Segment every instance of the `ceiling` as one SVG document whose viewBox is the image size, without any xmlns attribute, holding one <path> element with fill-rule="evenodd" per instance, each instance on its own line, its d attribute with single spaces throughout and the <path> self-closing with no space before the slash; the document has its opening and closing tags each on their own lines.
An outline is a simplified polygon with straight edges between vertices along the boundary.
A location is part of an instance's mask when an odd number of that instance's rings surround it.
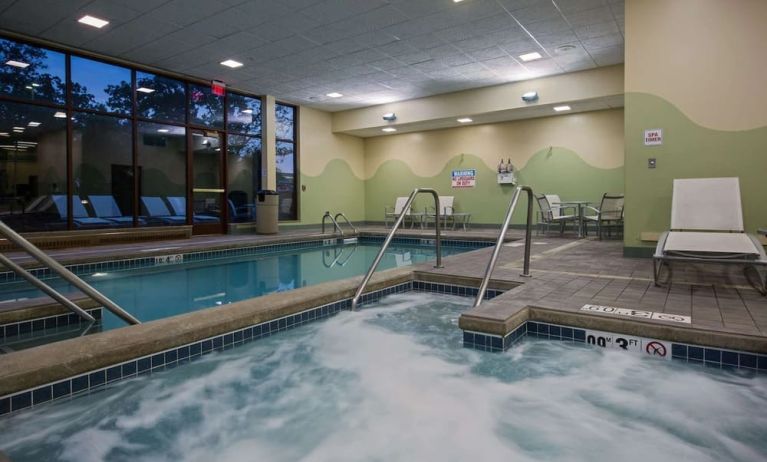
<svg viewBox="0 0 767 462">
<path fill-rule="evenodd" d="M 624 36 L 624 0 L 464 0 L 459 3 L 447 0 L 0 0 L 0 28 L 82 49 L 204 79 L 220 79 L 241 90 L 273 95 L 278 99 L 330 111 L 343 110 L 615 64 L 623 62 Z M 75 20 L 87 14 L 111 21 L 101 30 L 80 24 Z M 230 58 L 244 63 L 244 67 L 229 70 L 218 63 Z M 544 58 L 524 63 L 518 55 L 538 51 Z M 331 99 L 326 93 L 340 92 L 345 96 Z M 558 47 L 572 44 L 572 48 L 563 52 Z"/>
</svg>

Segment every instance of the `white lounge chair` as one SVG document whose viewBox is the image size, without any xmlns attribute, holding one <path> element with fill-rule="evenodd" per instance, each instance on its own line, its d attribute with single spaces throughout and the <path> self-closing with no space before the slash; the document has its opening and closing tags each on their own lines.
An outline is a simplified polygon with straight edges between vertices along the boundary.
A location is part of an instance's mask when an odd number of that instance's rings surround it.
<svg viewBox="0 0 767 462">
<path fill-rule="evenodd" d="M 565 227 L 568 222 L 578 223 L 579 217 L 575 214 L 563 214 L 562 211 L 566 208 L 559 206 L 559 201 L 555 205 L 549 202 L 549 197 L 560 199 L 555 195 L 540 195 L 535 197 L 536 200 L 539 206 L 540 212 L 538 224 L 538 234 L 545 227 L 544 235 L 547 233 L 550 225 L 555 224 L 560 227 L 560 236 L 564 233 Z"/>
<path fill-rule="evenodd" d="M 388 227 L 388 223 L 391 218 L 394 223 L 402 212 L 407 202 L 408 197 L 397 197 L 394 208 L 388 207 L 385 208 L 385 213 L 384 224 Z M 410 217 L 411 225 L 411 229 L 413 226 L 413 221 L 410 208 L 405 212 L 405 217 L 404 222 Z"/>
<path fill-rule="evenodd" d="M 670 261 L 721 263 L 732 263 L 746 265 L 745 272 L 748 280 L 748 270 L 754 268 L 760 282 L 754 286 L 764 295 L 767 288 L 767 279 L 763 273 L 767 262 L 764 249 L 756 236 L 744 233 L 740 191 L 738 178 L 701 178 L 699 179 L 675 179 L 673 185 L 671 224 L 670 230 L 661 235 L 653 257 L 654 279 L 656 285 L 660 285 L 659 279 L 661 270 L 666 265 L 669 269 L 669 282 L 671 278 Z"/>
<path fill-rule="evenodd" d="M 455 228 L 454 209 L 454 196 L 439 196 L 439 200 L 440 216 L 442 220 L 442 225 L 443 229 L 447 227 L 447 222 L 452 219 L 453 223 L 453 228 Z M 423 220 L 435 221 L 436 217 L 436 211 L 433 206 L 429 206 Z"/>
</svg>

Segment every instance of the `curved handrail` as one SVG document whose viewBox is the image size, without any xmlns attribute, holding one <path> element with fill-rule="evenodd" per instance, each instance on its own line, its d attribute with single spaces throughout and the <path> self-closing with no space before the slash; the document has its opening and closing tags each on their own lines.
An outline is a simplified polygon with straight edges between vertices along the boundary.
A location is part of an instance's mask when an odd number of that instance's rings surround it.
<svg viewBox="0 0 767 462">
<path fill-rule="evenodd" d="M 331 215 L 329 211 L 326 211 L 322 218 L 322 234 L 325 234 L 325 222 L 326 218 L 329 219 L 333 223 L 334 227 L 334 235 L 337 230 L 341 236 L 343 238 L 344 234 L 342 230 L 336 221 Z"/>
<path fill-rule="evenodd" d="M 380 262 L 396 231 L 403 221 L 415 198 L 420 193 L 430 193 L 433 197 L 435 201 L 436 216 L 436 224 L 435 228 L 436 236 L 435 242 L 436 258 L 436 263 L 435 268 L 442 268 L 441 245 L 440 215 L 439 206 L 439 194 L 435 189 L 429 188 L 415 188 L 411 194 L 391 230 L 387 236 L 380 250 L 357 290 L 351 304 L 351 310 L 355 311 L 364 290 Z"/>
<path fill-rule="evenodd" d="M 334 258 L 332 262 L 328 264 L 326 260 L 326 257 L 328 250 L 325 251 L 322 256 L 323 265 L 327 268 L 332 268 L 336 266 L 344 267 L 348 262 L 356 251 L 357 247 L 356 244 L 351 247 L 351 250 L 345 258 L 341 262 L 341 256 L 343 258 L 346 247 L 342 247 L 339 253 L 338 247 L 334 247 Z"/>
<path fill-rule="evenodd" d="M 358 229 L 354 226 L 345 214 L 341 212 L 339 212 L 335 215 L 334 220 L 338 221 L 339 216 L 344 219 L 344 220 L 354 232 L 355 234 L 358 233 Z"/>
<path fill-rule="evenodd" d="M 533 192 L 531 188 L 527 186 L 518 186 L 514 192 L 502 226 L 484 276 L 481 282 L 473 307 L 479 306 L 483 299 L 492 273 L 495 267 L 500 251 L 502 247 L 504 238 L 508 228 L 521 191 L 527 191 L 528 200 L 524 260 L 522 277 L 531 277 L 529 270 L 530 260 L 533 201 Z"/>
</svg>

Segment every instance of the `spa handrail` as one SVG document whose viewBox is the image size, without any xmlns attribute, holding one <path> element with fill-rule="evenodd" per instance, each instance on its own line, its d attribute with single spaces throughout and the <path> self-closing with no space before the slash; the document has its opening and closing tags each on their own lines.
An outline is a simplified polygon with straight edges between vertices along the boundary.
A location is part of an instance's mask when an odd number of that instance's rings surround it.
<svg viewBox="0 0 767 462">
<path fill-rule="evenodd" d="M 330 219 L 334 226 L 334 235 L 336 231 L 342 236 L 343 238 L 344 234 L 342 230 L 336 221 L 330 213 L 329 211 L 326 211 L 322 218 L 322 234 L 325 234 L 325 223 L 326 219 Z"/>
<path fill-rule="evenodd" d="M 484 276 L 479 287 L 473 307 L 479 306 L 484 298 L 490 278 L 497 262 L 498 257 L 503 244 L 504 238 L 509 226 L 512 215 L 516 207 L 520 194 L 523 190 L 527 193 L 528 199 L 525 241 L 523 268 L 522 277 L 531 277 L 529 270 L 530 263 L 533 199 L 533 190 L 528 186 L 518 186 L 514 191 L 503 223 L 492 254 L 487 266 Z"/>
<path fill-rule="evenodd" d="M 90 285 L 85 282 L 77 276 L 13 230 L 0 220 L 0 232 L 4 237 L 18 246 L 40 263 L 46 266 L 63 279 L 77 288 L 90 298 L 130 324 L 140 324 L 140 321 Z M 4 256 L 0 262 L 29 281 L 68 308 L 73 309 L 69 304 L 54 296 L 42 287 L 47 285 L 38 280 L 42 286 L 34 282 L 28 277 L 38 279 L 25 271 L 20 273 L 14 269 L 15 264 Z M 85 319 L 93 320 L 91 316 L 86 313 Z M 78 315 L 83 316 L 80 312 L 76 311 Z"/>
<path fill-rule="evenodd" d="M 351 310 L 355 311 L 365 288 L 380 262 L 386 250 L 390 244 L 396 231 L 403 221 L 415 198 L 420 193 L 428 193 L 432 195 L 435 201 L 436 219 L 435 233 L 436 233 L 435 245 L 436 257 L 436 263 L 435 268 L 442 268 L 441 243 L 440 217 L 439 202 L 439 194 L 435 189 L 429 188 L 416 188 L 412 192 L 391 230 L 387 236 L 380 250 L 357 290 L 351 304 Z"/>
<path fill-rule="evenodd" d="M 343 219 L 354 232 L 356 234 L 358 233 L 358 229 L 354 226 L 345 214 L 341 212 L 338 212 L 335 216 L 334 218 L 337 222 L 339 217 L 343 218 Z"/>
</svg>

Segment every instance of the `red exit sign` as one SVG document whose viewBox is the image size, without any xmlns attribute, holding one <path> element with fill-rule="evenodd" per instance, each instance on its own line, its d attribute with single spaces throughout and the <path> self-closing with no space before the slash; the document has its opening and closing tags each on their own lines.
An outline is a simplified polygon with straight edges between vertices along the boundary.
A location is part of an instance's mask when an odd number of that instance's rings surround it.
<svg viewBox="0 0 767 462">
<path fill-rule="evenodd" d="M 211 83 L 211 89 L 213 94 L 219 96 L 224 96 L 226 89 L 226 84 L 222 81 L 217 80 L 213 80 Z"/>
</svg>

